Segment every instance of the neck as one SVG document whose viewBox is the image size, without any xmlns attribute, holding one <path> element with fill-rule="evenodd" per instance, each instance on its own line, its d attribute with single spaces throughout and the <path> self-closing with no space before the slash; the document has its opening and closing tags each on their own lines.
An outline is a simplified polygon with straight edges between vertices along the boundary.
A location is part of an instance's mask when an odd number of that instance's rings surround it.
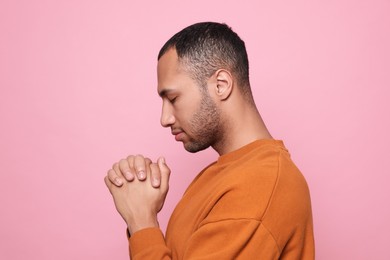
<svg viewBox="0 0 390 260">
<path fill-rule="evenodd" d="M 231 109 L 226 111 L 225 115 L 223 122 L 223 132 L 221 138 L 213 147 L 217 152 L 220 156 L 238 149 L 256 140 L 265 139 L 272 139 L 271 135 L 267 129 L 262 119 L 260 114 L 255 106 L 247 103 L 237 104 L 234 106 L 230 106 Z"/>
</svg>

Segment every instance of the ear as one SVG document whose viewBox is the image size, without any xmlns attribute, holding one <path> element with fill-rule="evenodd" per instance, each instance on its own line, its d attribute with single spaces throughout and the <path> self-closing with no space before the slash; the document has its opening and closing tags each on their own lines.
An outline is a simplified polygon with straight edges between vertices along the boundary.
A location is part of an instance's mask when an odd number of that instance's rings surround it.
<svg viewBox="0 0 390 260">
<path fill-rule="evenodd" d="M 225 100 L 228 99 L 231 94 L 233 90 L 233 78 L 230 72 L 224 69 L 220 69 L 215 72 L 216 85 L 215 83 L 214 87 L 215 91 L 215 95 L 221 100 Z"/>
</svg>

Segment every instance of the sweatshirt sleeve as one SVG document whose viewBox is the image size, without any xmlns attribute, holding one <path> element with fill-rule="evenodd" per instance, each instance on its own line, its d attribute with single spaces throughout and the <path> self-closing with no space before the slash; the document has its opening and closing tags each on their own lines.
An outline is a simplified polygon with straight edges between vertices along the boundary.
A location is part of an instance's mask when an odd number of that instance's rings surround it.
<svg viewBox="0 0 390 260">
<path fill-rule="evenodd" d="M 200 227 L 190 238 L 184 253 L 183 259 L 202 259 L 206 260 L 225 259 L 278 259 L 280 252 L 274 239 L 265 227 L 258 220 L 248 219 L 229 219 L 206 224 Z M 148 228 L 137 232 L 129 239 L 131 259 L 141 259 L 146 260 L 151 259 L 155 260 L 164 259 L 172 259 L 171 253 L 165 243 L 164 237 L 160 229 L 156 228 Z"/>
<path fill-rule="evenodd" d="M 193 235 L 190 240 L 183 259 L 206 259 L 210 260 L 215 259 L 278 259 L 280 255 L 280 251 L 272 235 L 260 221 L 252 219 L 229 219 L 205 224 L 200 227 Z"/>
<path fill-rule="evenodd" d="M 135 232 L 129 239 L 129 253 L 132 260 L 165 260 L 171 259 L 171 255 L 170 251 L 166 245 L 164 237 L 161 230 L 158 228 L 148 228 Z"/>
</svg>

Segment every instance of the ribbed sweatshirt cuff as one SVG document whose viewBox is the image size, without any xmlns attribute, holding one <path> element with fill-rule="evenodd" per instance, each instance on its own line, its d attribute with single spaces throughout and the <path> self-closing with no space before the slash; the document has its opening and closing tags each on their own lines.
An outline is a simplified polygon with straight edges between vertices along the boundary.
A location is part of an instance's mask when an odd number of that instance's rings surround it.
<svg viewBox="0 0 390 260">
<path fill-rule="evenodd" d="M 135 255 L 142 251 L 148 248 L 152 247 L 156 245 L 161 245 L 165 246 L 165 241 L 164 236 L 162 232 L 159 228 L 154 227 L 152 228 L 146 228 L 138 231 L 131 235 L 129 239 L 129 244 L 130 250 L 132 255 Z"/>
</svg>

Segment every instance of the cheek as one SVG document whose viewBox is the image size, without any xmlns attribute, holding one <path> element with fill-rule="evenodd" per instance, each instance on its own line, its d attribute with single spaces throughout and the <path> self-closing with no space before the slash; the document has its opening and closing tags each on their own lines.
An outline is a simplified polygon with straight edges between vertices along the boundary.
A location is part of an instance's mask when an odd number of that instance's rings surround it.
<svg viewBox="0 0 390 260">
<path fill-rule="evenodd" d="M 197 111 L 196 106 L 195 106 L 191 104 L 187 104 L 182 107 L 182 108 L 177 111 L 178 115 L 179 118 L 183 121 L 190 122 L 194 115 Z"/>
<path fill-rule="evenodd" d="M 177 106 L 174 111 L 175 120 L 178 125 L 183 128 L 186 128 L 185 131 L 190 131 L 190 129 L 189 125 L 191 124 L 191 120 L 193 116 L 193 112 L 190 110 L 189 110 L 188 106 Z"/>
<path fill-rule="evenodd" d="M 199 93 L 188 93 L 188 95 L 182 95 L 181 97 L 174 106 L 174 112 L 176 121 L 183 127 L 185 127 L 186 125 L 188 131 L 191 132 L 191 122 L 193 122 L 194 115 L 195 115 L 199 112 L 199 108 L 202 104 L 201 102 L 201 98 L 199 97 Z"/>
</svg>

